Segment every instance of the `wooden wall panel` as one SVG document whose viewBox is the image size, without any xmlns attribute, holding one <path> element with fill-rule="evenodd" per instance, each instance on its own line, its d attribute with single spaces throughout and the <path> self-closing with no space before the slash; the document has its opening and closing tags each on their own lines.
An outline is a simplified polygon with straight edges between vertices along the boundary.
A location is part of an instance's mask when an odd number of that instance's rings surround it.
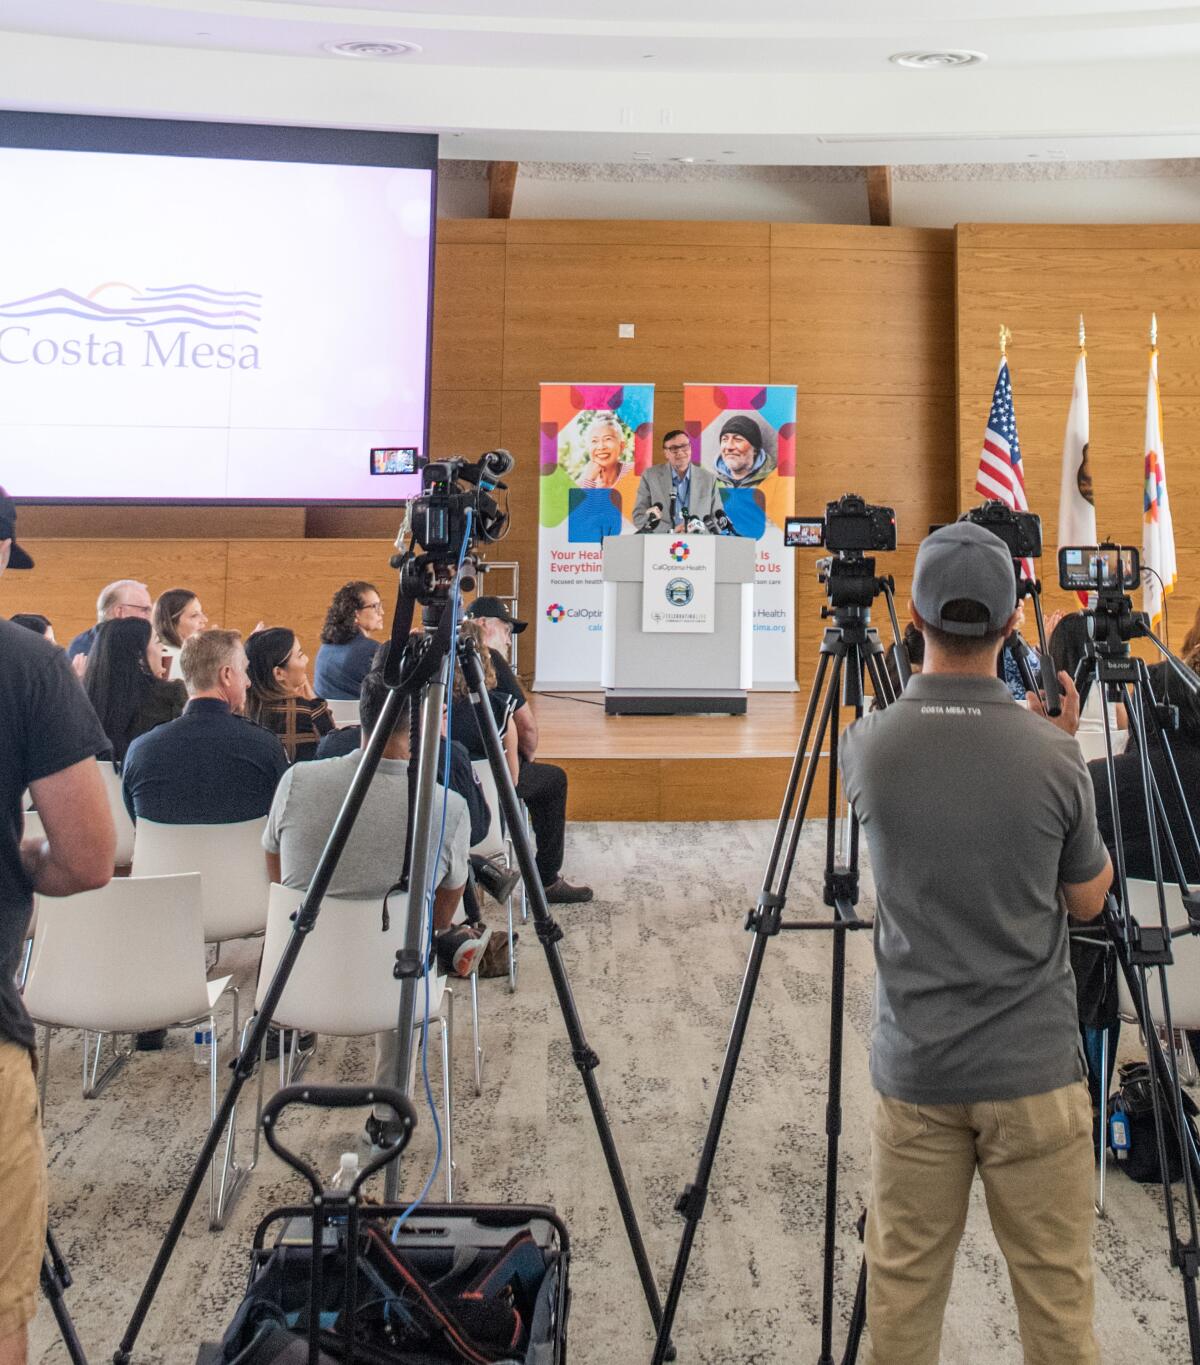
<svg viewBox="0 0 1200 1365">
<path fill-rule="evenodd" d="M 5 617 L 21 611 L 40 612 L 52 620 L 57 638 L 64 644 L 80 631 L 95 624 L 95 602 L 101 588 L 119 578 L 133 578 L 145 582 L 154 596 L 171 587 L 185 586 L 196 592 L 213 624 L 227 625 L 226 608 L 227 557 L 230 542 L 221 540 L 115 539 L 47 539 L 24 536 L 24 512 L 21 508 L 21 538 L 36 562 L 34 570 L 6 573 L 0 581 L 0 599 Z M 277 554 L 280 542 L 262 542 Z"/>
<path fill-rule="evenodd" d="M 502 240 L 491 244 L 438 242 L 436 259 L 432 370 L 432 385 L 435 390 L 496 390 L 500 387 L 505 303 L 505 246 Z"/>
<path fill-rule="evenodd" d="M 769 373 L 770 270 L 767 246 L 693 246 L 664 231 L 657 245 L 598 245 L 582 241 L 524 245 L 510 240 L 507 268 L 504 389 L 530 389 L 545 381 L 652 381 L 660 388 L 677 387 L 685 382 L 755 382 Z M 637 334 L 631 341 L 617 338 L 619 322 L 633 322 Z"/>
<path fill-rule="evenodd" d="M 959 387 L 957 484 L 960 507 L 980 501 L 972 489 L 997 366 L 997 332 L 1002 322 L 1013 331 L 1008 352 L 1030 504 L 1042 517 L 1047 552 L 1040 567 L 1048 603 L 1067 603 L 1054 584 L 1061 454 L 1077 351 L 1078 315 L 1083 312 L 1086 322 L 1091 425 L 1090 448 L 1099 534 L 1140 545 L 1148 333 L 1151 311 L 1158 312 L 1165 451 L 1181 582 L 1172 598 L 1172 642 L 1178 646 L 1196 608 L 1193 574 L 1200 545 L 1200 234 L 1196 226 L 1130 227 L 962 225 L 957 230 L 957 308 Z"/>
</svg>

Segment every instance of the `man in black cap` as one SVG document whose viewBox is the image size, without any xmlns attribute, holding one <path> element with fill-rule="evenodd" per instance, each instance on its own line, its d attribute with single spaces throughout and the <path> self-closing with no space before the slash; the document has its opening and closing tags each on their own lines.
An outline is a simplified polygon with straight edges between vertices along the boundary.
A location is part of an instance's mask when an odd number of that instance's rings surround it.
<svg viewBox="0 0 1200 1365">
<path fill-rule="evenodd" d="M 996 674 L 998 651 L 1016 620 L 1015 579 L 1007 546 L 983 527 L 959 521 L 928 536 L 917 553 L 910 610 L 925 644 L 923 667 L 892 706 L 858 720 L 845 734 L 841 757 L 843 784 L 867 838 L 876 891 L 874 938 L 876 982 L 870 1065 L 876 1097 L 871 1136 L 872 1192 L 865 1233 L 868 1323 L 876 1365 L 933 1365 L 938 1359 L 943 1314 L 976 1171 L 984 1184 L 990 1219 L 1008 1266 L 1026 1361 L 1095 1365 L 1099 1358 L 1093 1328 L 1091 1107 L 1079 1050 L 1075 988 L 1068 955 L 1067 915 L 1088 921 L 1101 913 L 1112 869 L 1098 831 L 1092 785 L 1072 728 L 1078 724 L 1078 697 L 1065 671 L 1063 715 L 1054 723 L 1018 705 Z"/>
<path fill-rule="evenodd" d="M 735 414 L 725 419 L 720 432 L 720 452 L 715 464 L 718 483 L 721 487 L 753 487 L 762 483 L 776 469 L 776 459 L 763 449 L 763 438 L 760 426 L 752 417 L 742 414 Z"/>
<path fill-rule="evenodd" d="M 525 631 L 527 623 L 514 618 L 500 598 L 485 596 L 475 599 L 465 614 L 480 623 L 494 664 L 498 690 L 511 697 L 514 705 L 513 720 L 517 730 L 520 768 L 516 791 L 529 809 L 537 847 L 536 862 L 548 903 L 576 903 L 590 901 L 594 893 L 589 886 L 571 884 L 560 874 L 564 853 L 568 777 L 562 767 L 533 761 L 539 740 L 537 722 L 506 656 L 513 635 Z"/>
<path fill-rule="evenodd" d="M 27 1327 L 36 1310 L 46 1222 L 46 1167 L 33 1066 L 34 1029 L 16 988 L 15 977 L 35 893 L 60 897 L 103 886 L 112 877 L 116 834 L 95 756 L 110 744 L 62 649 L 22 626 L 0 619 L 0 1144 L 0 1362 L 24 1362 L 27 1352 Z M 16 507 L 0 488 L 0 570 L 33 568 L 33 561 L 16 540 Z M 22 841 L 22 794 L 28 787 L 44 829 L 44 836 Z"/>
</svg>

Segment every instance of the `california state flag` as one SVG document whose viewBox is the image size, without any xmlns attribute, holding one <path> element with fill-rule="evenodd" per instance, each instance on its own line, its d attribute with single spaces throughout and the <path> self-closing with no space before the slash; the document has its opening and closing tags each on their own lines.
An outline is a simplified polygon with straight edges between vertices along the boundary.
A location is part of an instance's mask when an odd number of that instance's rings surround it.
<svg viewBox="0 0 1200 1365">
<path fill-rule="evenodd" d="M 1156 572 L 1143 574 L 1143 608 L 1150 619 L 1152 628 L 1156 629 L 1162 616 L 1164 594 L 1172 591 L 1177 574 L 1177 565 L 1172 521 L 1167 489 L 1157 366 L 1157 347 L 1151 347 L 1146 411 L 1143 510 L 1144 517 L 1142 563 Z"/>
<path fill-rule="evenodd" d="M 1097 543 L 1096 521 L 1092 479 L 1088 460 L 1089 438 L 1089 407 L 1085 349 L 1081 346 L 1075 370 L 1072 395 L 1064 439 L 1058 521 L 1058 546 L 1091 546 Z M 1078 596 L 1086 608 L 1088 594 L 1082 591 Z"/>
</svg>

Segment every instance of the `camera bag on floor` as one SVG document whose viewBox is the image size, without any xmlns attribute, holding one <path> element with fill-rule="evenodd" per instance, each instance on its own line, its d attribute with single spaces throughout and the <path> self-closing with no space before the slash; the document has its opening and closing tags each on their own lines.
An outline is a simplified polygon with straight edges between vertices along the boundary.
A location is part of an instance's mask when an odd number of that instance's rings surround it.
<svg viewBox="0 0 1200 1365">
<path fill-rule="evenodd" d="M 1126 1062 L 1119 1069 L 1117 1091 L 1110 1097 L 1107 1105 L 1109 1145 L 1121 1170 L 1137 1183 L 1156 1183 L 1162 1181 L 1155 1128 L 1149 1066 L 1144 1062 Z M 1181 1154 L 1174 1126 L 1171 1100 L 1160 1084 L 1159 1091 L 1163 1113 L 1169 1178 L 1172 1183 L 1182 1178 Z M 1200 1141 L 1194 1119 L 1200 1111 L 1190 1095 L 1183 1091 L 1182 1097 L 1185 1120 L 1194 1141 Z M 1126 1145 L 1122 1146 L 1116 1139 L 1122 1127 L 1119 1115 L 1124 1117 Z"/>
<path fill-rule="evenodd" d="M 359 1191 L 369 1177 L 400 1156 L 416 1123 L 412 1105 L 398 1092 L 379 1087 L 292 1086 L 277 1093 L 263 1112 L 264 1132 L 272 1149 L 306 1178 L 313 1190 L 313 1203 L 273 1209 L 255 1231 L 247 1293 L 220 1343 L 202 1346 L 197 1365 L 327 1365 L 354 1360 L 369 1365 L 564 1365 L 568 1306 L 569 1236 L 554 1209 L 530 1205 L 424 1205 L 397 1227 L 407 1204 L 377 1205 L 363 1202 Z M 326 1190 L 314 1168 L 281 1145 L 275 1133 L 280 1113 L 292 1103 L 361 1108 L 372 1103 L 392 1108 L 404 1128 L 399 1142 L 368 1161 L 349 1190 Z"/>
</svg>

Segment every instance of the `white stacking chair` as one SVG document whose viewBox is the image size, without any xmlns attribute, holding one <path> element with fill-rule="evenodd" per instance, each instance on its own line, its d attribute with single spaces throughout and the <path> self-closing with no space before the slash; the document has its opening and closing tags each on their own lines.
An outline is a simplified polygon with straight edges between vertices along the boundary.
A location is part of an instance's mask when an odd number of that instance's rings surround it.
<svg viewBox="0 0 1200 1365">
<path fill-rule="evenodd" d="M 37 917 L 38 898 L 35 894 L 30 920 L 25 931 L 22 958 L 17 974 L 18 987 L 22 989 L 28 976 L 29 962 Z M 26 808 L 22 810 L 23 822 L 22 840 L 38 838 L 44 838 L 44 828 L 41 820 L 36 811 Z"/>
<path fill-rule="evenodd" d="M 124 804 L 121 778 L 111 761 L 97 761 L 104 784 L 109 807 L 116 831 L 116 850 L 113 865 L 118 868 L 128 867 L 132 863 L 134 846 L 134 825 Z"/>
<path fill-rule="evenodd" d="M 164 825 L 140 818 L 136 825 L 132 870 L 135 877 L 195 871 L 201 873 L 204 942 L 219 945 L 225 941 L 257 935 L 265 932 L 270 885 L 262 842 L 266 817 L 230 824 Z"/>
<path fill-rule="evenodd" d="M 335 1036 L 364 1036 L 396 1029 L 401 984 L 393 975 L 396 951 L 403 947 L 406 915 L 405 898 L 397 892 L 389 900 L 389 929 L 382 931 L 381 900 L 342 900 L 326 896 L 313 930 L 309 933 L 270 1021 L 283 1030 L 308 1031 Z M 453 1112 L 452 1075 L 453 994 L 443 977 L 430 977 L 429 1024 L 440 1032 L 446 1199 L 453 1196 Z M 303 902 L 304 892 L 272 884 L 255 1009 L 260 1009 L 293 929 L 293 916 Z M 413 1029 L 418 1038 L 425 1028 L 425 985 L 419 982 Z M 290 1060 L 280 1046 L 280 1086 L 294 1079 Z M 259 1111 L 261 1115 L 264 1064 L 259 1065 Z"/>
<path fill-rule="evenodd" d="M 168 1028 L 207 1027 L 213 1038 L 209 1062 L 210 1116 L 216 1118 L 219 1046 L 214 1011 L 218 1000 L 228 992 L 233 1004 L 233 1038 L 238 1036 L 238 996 L 231 977 L 206 981 L 200 875 L 193 873 L 175 876 L 115 879 L 103 888 L 69 897 L 41 899 L 24 1001 L 33 1021 L 44 1029 L 40 1084 L 44 1115 L 50 1063 L 50 1034 L 54 1028 L 77 1028 L 84 1032 L 83 1074 L 85 1098 L 95 1098 L 131 1057 L 132 1047 L 119 1052 L 102 1075 L 99 1069 L 104 1036 Z M 217 1156 L 210 1171 L 210 1227 L 218 1228 L 231 1177 L 235 1178 L 232 1122 L 218 1186 Z M 89 1057 L 91 1033 L 96 1035 L 94 1056 Z"/>
<path fill-rule="evenodd" d="M 358 700 L 328 700 L 327 703 L 336 726 L 340 728 L 353 726 L 360 723 L 359 704 Z"/>
<path fill-rule="evenodd" d="M 472 853 L 489 858 L 500 858 L 507 869 L 514 866 L 514 854 L 511 840 L 505 830 L 497 785 L 488 760 L 473 760 L 472 764 L 491 814 L 489 829 L 480 842 L 471 848 Z M 509 944 L 509 992 L 515 992 L 517 983 L 517 964 L 514 920 L 513 897 L 511 893 L 506 901 L 507 925 Z"/>
</svg>

